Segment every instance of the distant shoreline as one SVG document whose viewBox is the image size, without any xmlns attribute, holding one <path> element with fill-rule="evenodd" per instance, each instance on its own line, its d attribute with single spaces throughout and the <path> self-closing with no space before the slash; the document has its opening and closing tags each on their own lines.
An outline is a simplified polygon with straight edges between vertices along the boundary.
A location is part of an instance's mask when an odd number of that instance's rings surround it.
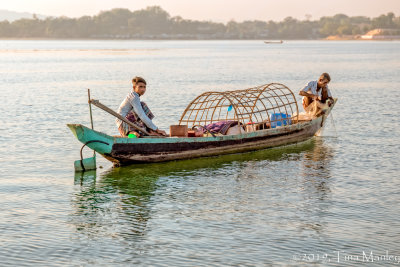
<svg viewBox="0 0 400 267">
<path fill-rule="evenodd" d="M 160 40 L 261 40 L 265 41 L 280 40 L 286 41 L 297 40 L 333 40 L 337 41 L 367 39 L 374 39 L 385 40 L 400 39 L 400 17 L 396 17 L 392 12 L 373 18 L 362 16 L 350 17 L 344 14 L 339 14 L 329 17 L 322 17 L 317 20 L 304 19 L 300 20 L 289 17 L 280 22 L 257 20 L 251 20 L 240 22 L 232 20 L 226 23 L 185 19 L 179 16 L 172 16 L 159 6 L 148 6 L 147 8 L 134 11 L 124 8 L 117 8 L 100 12 L 98 15 L 77 18 L 59 17 L 53 17 L 41 19 L 34 14 L 32 18 L 16 20 L 12 22 L 6 21 L 0 21 L 0 40 Z"/>
<path fill-rule="evenodd" d="M 395 40 L 399 41 L 400 39 L 400 38 L 396 37 L 391 38 L 387 37 L 381 38 L 373 38 L 369 39 L 365 38 L 361 38 L 361 37 L 357 35 L 358 36 L 329 36 L 325 38 L 325 40 L 330 41 L 397 41 Z"/>
</svg>

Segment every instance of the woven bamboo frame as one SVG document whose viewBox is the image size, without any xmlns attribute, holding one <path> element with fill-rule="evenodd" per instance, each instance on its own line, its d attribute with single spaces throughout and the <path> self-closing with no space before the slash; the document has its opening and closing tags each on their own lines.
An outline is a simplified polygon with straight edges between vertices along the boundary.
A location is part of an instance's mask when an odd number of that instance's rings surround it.
<svg viewBox="0 0 400 267">
<path fill-rule="evenodd" d="M 215 122 L 226 120 L 233 120 L 243 124 L 256 124 L 269 123 L 271 126 L 271 115 L 275 113 L 279 113 L 290 115 L 293 120 L 293 114 L 296 114 L 295 120 L 298 120 L 298 105 L 295 96 L 291 90 L 283 84 L 277 83 L 272 83 L 242 90 L 218 92 L 213 91 L 204 93 L 195 98 L 186 108 L 179 121 L 179 125 L 187 125 L 190 127 L 197 125 L 206 125 Z M 286 119 L 280 119 L 275 121 L 281 121 Z M 228 109 L 232 106 L 231 110 Z"/>
</svg>

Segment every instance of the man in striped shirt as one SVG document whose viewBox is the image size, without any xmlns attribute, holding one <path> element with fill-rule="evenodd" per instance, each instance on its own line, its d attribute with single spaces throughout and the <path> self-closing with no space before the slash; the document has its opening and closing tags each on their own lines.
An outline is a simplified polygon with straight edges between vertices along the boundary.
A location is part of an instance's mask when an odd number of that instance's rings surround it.
<svg viewBox="0 0 400 267">
<path fill-rule="evenodd" d="M 132 81 L 133 86 L 133 90 L 129 93 L 119 106 L 118 113 L 123 117 L 127 118 L 128 120 L 142 128 L 145 128 L 152 135 L 166 135 L 165 131 L 159 129 L 152 121 L 154 117 L 150 110 L 145 103 L 140 101 L 140 97 L 146 92 L 146 81 L 141 77 L 135 77 Z M 134 134 L 138 137 L 143 134 L 120 120 L 116 118 L 116 123 L 118 127 L 120 134 L 125 137 L 129 135 L 130 133 Z"/>
</svg>

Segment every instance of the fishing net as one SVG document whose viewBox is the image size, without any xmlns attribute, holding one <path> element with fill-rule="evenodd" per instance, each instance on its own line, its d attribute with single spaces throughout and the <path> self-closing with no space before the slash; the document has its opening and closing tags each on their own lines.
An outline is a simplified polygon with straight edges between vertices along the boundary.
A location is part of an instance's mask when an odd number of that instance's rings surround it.
<svg viewBox="0 0 400 267">
<path fill-rule="evenodd" d="M 241 90 L 217 92 L 205 92 L 197 97 L 187 106 L 180 119 L 179 124 L 191 127 L 198 125 L 205 125 L 221 121 L 237 121 L 243 125 L 266 125 L 268 128 L 274 125 L 285 125 L 290 124 L 294 114 L 298 114 L 298 105 L 295 96 L 291 90 L 283 84 L 277 83 L 272 83 L 264 85 Z"/>
</svg>

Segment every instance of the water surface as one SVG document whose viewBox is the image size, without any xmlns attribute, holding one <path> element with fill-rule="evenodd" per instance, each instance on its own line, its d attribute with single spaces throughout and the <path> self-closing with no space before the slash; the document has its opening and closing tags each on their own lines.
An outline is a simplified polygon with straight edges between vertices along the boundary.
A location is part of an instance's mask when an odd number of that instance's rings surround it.
<svg viewBox="0 0 400 267">
<path fill-rule="evenodd" d="M 2 94 L 0 134 L 0 260 L 4 265 L 25 266 L 295 266 L 312 264 L 318 266 L 398 265 L 400 261 L 399 168 L 396 160 L 400 146 L 399 126 L 400 42 L 342 42 L 300 41 L 286 42 L 281 45 L 267 45 L 260 41 L 24 41 L 2 40 L 0 44 L 0 90 Z M 316 79 L 321 72 L 330 72 L 332 79 L 330 87 L 338 102 L 322 136 L 297 145 L 242 154 L 167 163 L 113 168 L 104 158 L 98 158 L 99 170 L 82 175 L 74 174 L 73 161 L 79 158 L 80 144 L 68 130 L 66 123 L 79 123 L 90 125 L 86 89 L 91 88 L 92 96 L 115 110 L 129 90 L 131 78 L 138 74 L 148 80 L 148 90 L 144 98 L 156 116 L 155 123 L 165 129 L 178 121 L 187 104 L 195 97 L 205 91 L 242 89 L 272 82 L 280 82 L 297 92 L 310 80 Z M 113 118 L 94 107 L 94 128 L 109 134 L 118 134 Z M 369 256 L 374 255 L 393 255 L 397 258 L 366 263 L 363 254 Z"/>
</svg>

